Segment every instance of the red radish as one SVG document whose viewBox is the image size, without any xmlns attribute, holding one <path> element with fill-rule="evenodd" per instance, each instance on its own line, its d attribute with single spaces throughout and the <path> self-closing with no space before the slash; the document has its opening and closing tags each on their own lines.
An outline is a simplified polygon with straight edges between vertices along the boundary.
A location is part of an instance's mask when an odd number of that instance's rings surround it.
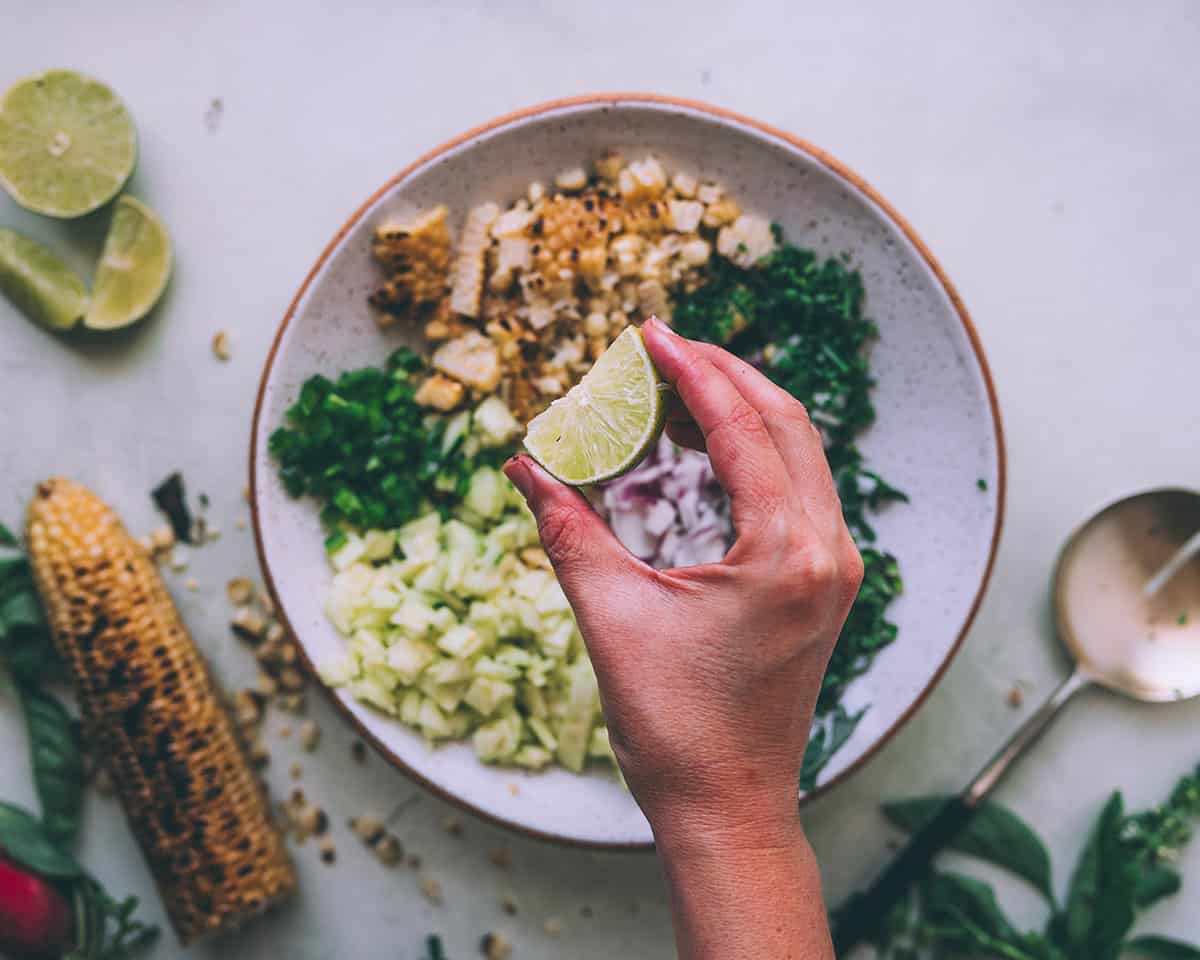
<svg viewBox="0 0 1200 960">
<path fill-rule="evenodd" d="M 42 878 L 28 872 L 0 855 L 0 953 L 13 953 L 20 956 L 59 956 L 69 948 L 72 924 L 70 907 L 59 892 Z"/>
</svg>

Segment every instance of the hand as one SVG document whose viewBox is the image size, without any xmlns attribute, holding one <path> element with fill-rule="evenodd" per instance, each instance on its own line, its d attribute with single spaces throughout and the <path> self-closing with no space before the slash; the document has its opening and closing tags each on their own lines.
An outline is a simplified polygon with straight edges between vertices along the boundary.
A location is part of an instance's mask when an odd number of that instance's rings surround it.
<svg viewBox="0 0 1200 960">
<path fill-rule="evenodd" d="M 721 563 L 658 572 L 628 553 L 578 492 L 558 483 L 527 457 L 516 458 L 504 468 L 536 514 L 543 544 L 574 610 L 595 668 L 614 751 L 632 792 L 649 819 L 660 846 L 693 864 L 718 851 L 755 850 L 805 859 L 796 809 L 799 773 L 824 668 L 862 579 L 862 562 L 846 527 L 819 435 L 801 404 L 749 365 L 717 347 L 685 341 L 654 318 L 642 327 L 653 361 L 687 411 L 670 416 L 667 431 L 678 444 L 707 450 L 718 480 L 729 495 L 737 540 Z M 681 892 L 673 883 L 679 916 Z"/>
</svg>

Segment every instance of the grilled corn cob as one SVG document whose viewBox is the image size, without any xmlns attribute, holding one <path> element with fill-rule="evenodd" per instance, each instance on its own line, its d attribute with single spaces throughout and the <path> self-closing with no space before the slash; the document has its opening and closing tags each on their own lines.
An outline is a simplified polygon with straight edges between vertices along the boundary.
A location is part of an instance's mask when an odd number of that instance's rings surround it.
<svg viewBox="0 0 1200 960">
<path fill-rule="evenodd" d="M 450 302 L 451 309 L 458 314 L 474 318 L 479 316 L 486 253 L 490 245 L 489 230 L 500 214 L 500 208 L 494 203 L 486 203 L 470 210 L 463 228 L 452 272 Z"/>
<path fill-rule="evenodd" d="M 187 632 L 149 556 L 125 530 L 116 514 L 85 487 L 58 477 L 40 485 L 28 511 L 27 538 L 31 565 L 60 653 L 74 681 L 89 737 L 107 764 L 133 832 L 146 857 L 175 930 L 185 944 L 206 933 L 228 929 L 291 893 L 296 885 L 294 871 L 202 657 Z"/>
</svg>

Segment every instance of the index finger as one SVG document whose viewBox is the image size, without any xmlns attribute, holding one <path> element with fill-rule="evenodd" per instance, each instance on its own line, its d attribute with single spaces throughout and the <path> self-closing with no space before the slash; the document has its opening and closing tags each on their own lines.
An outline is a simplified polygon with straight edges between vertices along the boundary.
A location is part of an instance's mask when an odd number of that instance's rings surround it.
<svg viewBox="0 0 1200 960">
<path fill-rule="evenodd" d="M 730 379 L 688 341 L 671 331 L 662 321 L 652 316 L 642 327 L 643 339 L 659 373 L 673 386 L 703 435 L 716 477 L 730 497 L 734 523 L 740 534 L 770 518 L 789 497 L 789 475 L 761 414 L 743 396 Z"/>
</svg>

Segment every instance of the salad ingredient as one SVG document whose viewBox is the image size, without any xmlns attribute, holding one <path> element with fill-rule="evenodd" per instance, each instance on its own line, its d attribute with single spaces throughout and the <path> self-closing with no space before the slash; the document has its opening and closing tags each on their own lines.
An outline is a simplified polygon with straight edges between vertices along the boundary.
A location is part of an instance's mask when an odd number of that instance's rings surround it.
<svg viewBox="0 0 1200 960">
<path fill-rule="evenodd" d="M 153 872 L 175 929 L 185 944 L 203 934 L 230 927 L 293 892 L 295 876 L 260 789 L 244 756 L 212 680 L 148 555 L 125 530 L 115 513 L 86 488 L 58 477 L 40 485 L 28 511 L 27 538 L 31 568 L 59 649 L 72 677 L 91 740 L 104 755 L 131 825 Z"/>
<path fill-rule="evenodd" d="M 78 217 L 102 206 L 118 193 L 133 170 L 137 151 L 135 126 L 128 111 L 110 87 L 73 71 L 57 69 L 23 79 L 8 89 L 0 100 L 0 183 L 19 204 L 35 212 L 62 218 Z"/>
<path fill-rule="evenodd" d="M 351 533 L 329 556 L 335 573 L 327 609 L 331 620 L 348 642 L 345 656 L 322 669 L 326 681 L 417 729 L 431 742 L 470 736 L 477 756 L 487 762 L 502 762 L 538 769 L 555 760 L 578 772 L 589 758 L 611 759 L 601 717 L 596 681 L 570 608 L 551 572 L 523 564 L 517 551 L 538 544 L 536 525 L 516 491 L 497 470 L 485 466 L 474 473 L 457 518 L 446 520 L 432 511 L 392 532 Z"/>
<path fill-rule="evenodd" d="M 371 296 L 370 303 L 384 311 L 379 318 L 380 327 L 390 326 L 402 318 L 415 317 L 442 299 L 446 291 L 451 252 L 451 242 L 447 222 L 447 207 L 440 205 L 423 214 L 410 224 L 387 223 L 378 229 L 372 247 L 374 257 L 390 276 Z"/>
<path fill-rule="evenodd" d="M 500 365 L 499 350 L 492 340 L 475 331 L 469 331 L 463 335 L 440 346 L 432 355 L 430 363 L 433 368 L 452 377 L 471 388 L 485 393 L 493 391 L 500 381 Z"/>
<path fill-rule="evenodd" d="M 231 360 L 232 356 L 230 338 L 228 332 L 224 330 L 220 330 L 214 335 L 211 346 L 215 357 L 222 362 L 227 362 Z"/>
<path fill-rule="evenodd" d="M 493 203 L 485 203 L 469 211 L 462 232 L 451 278 L 451 289 L 448 306 L 453 313 L 468 317 L 478 317 L 481 299 L 486 255 L 489 242 L 489 229 L 500 214 L 499 207 Z"/>
<path fill-rule="evenodd" d="M 336 382 L 318 374 L 304 383 L 297 401 L 286 413 L 286 424 L 273 432 L 268 445 L 280 464 L 281 481 L 292 496 L 310 494 L 323 500 L 322 519 L 337 541 L 341 525 L 365 529 L 395 529 L 417 516 L 425 503 L 447 504 L 465 493 L 475 466 L 503 462 L 509 439 L 488 431 L 476 432 L 472 443 L 466 443 L 468 426 L 481 414 L 464 412 L 449 420 L 430 419 L 416 401 L 416 375 L 423 363 L 415 353 L 403 348 L 392 353 L 383 369 L 369 367 L 343 373 Z"/>
<path fill-rule="evenodd" d="M 610 479 L 630 471 L 653 449 L 661 433 L 665 417 L 664 384 L 648 354 L 638 327 L 627 327 L 572 389 L 529 423 L 525 438 L 526 449 L 542 466 L 563 482 L 578 486 Z"/>
<path fill-rule="evenodd" d="M 604 485 L 603 506 L 615 535 L 636 556 L 658 568 L 680 567 L 721 561 L 734 537 L 728 499 L 717 482 L 708 457 L 696 451 L 677 448 L 666 436 L 660 438 L 648 457 L 633 471 Z"/>
<path fill-rule="evenodd" d="M 70 267 L 48 248 L 9 229 L 0 228 L 0 289 L 27 317 L 52 330 L 68 330 L 76 325 L 87 309 L 88 295 L 86 285 Z"/>
<path fill-rule="evenodd" d="M 168 283 L 172 266 L 172 246 L 169 234 L 155 213 L 143 203 L 128 195 L 118 198 L 94 279 L 92 300 L 84 319 L 84 326 L 96 330 L 115 330 L 131 325 L 148 314 L 161 297 Z"/>
<path fill-rule="evenodd" d="M 49 882 L 23 869 L 5 857 L 0 856 L 0 951 L 43 956 L 58 956 L 66 953 L 71 944 L 72 921 L 70 909 L 65 899 Z"/>
<path fill-rule="evenodd" d="M 875 325 L 863 315 L 864 292 L 860 276 L 835 257 L 821 262 L 813 252 L 781 243 L 751 269 L 720 258 L 713 263 L 709 282 L 681 298 L 675 310 L 676 329 L 684 336 L 727 345 L 734 352 L 752 358 L 769 377 L 804 403 L 822 436 L 847 523 L 862 553 L 865 569 L 863 585 L 827 669 L 818 706 L 818 717 L 833 710 L 852 681 L 867 670 L 878 652 L 894 640 L 897 630 L 885 613 L 903 586 L 895 557 L 871 546 L 877 537 L 867 518 L 870 512 L 908 497 L 866 467 L 857 436 L 875 421 L 867 347 L 878 334 Z"/>
</svg>

